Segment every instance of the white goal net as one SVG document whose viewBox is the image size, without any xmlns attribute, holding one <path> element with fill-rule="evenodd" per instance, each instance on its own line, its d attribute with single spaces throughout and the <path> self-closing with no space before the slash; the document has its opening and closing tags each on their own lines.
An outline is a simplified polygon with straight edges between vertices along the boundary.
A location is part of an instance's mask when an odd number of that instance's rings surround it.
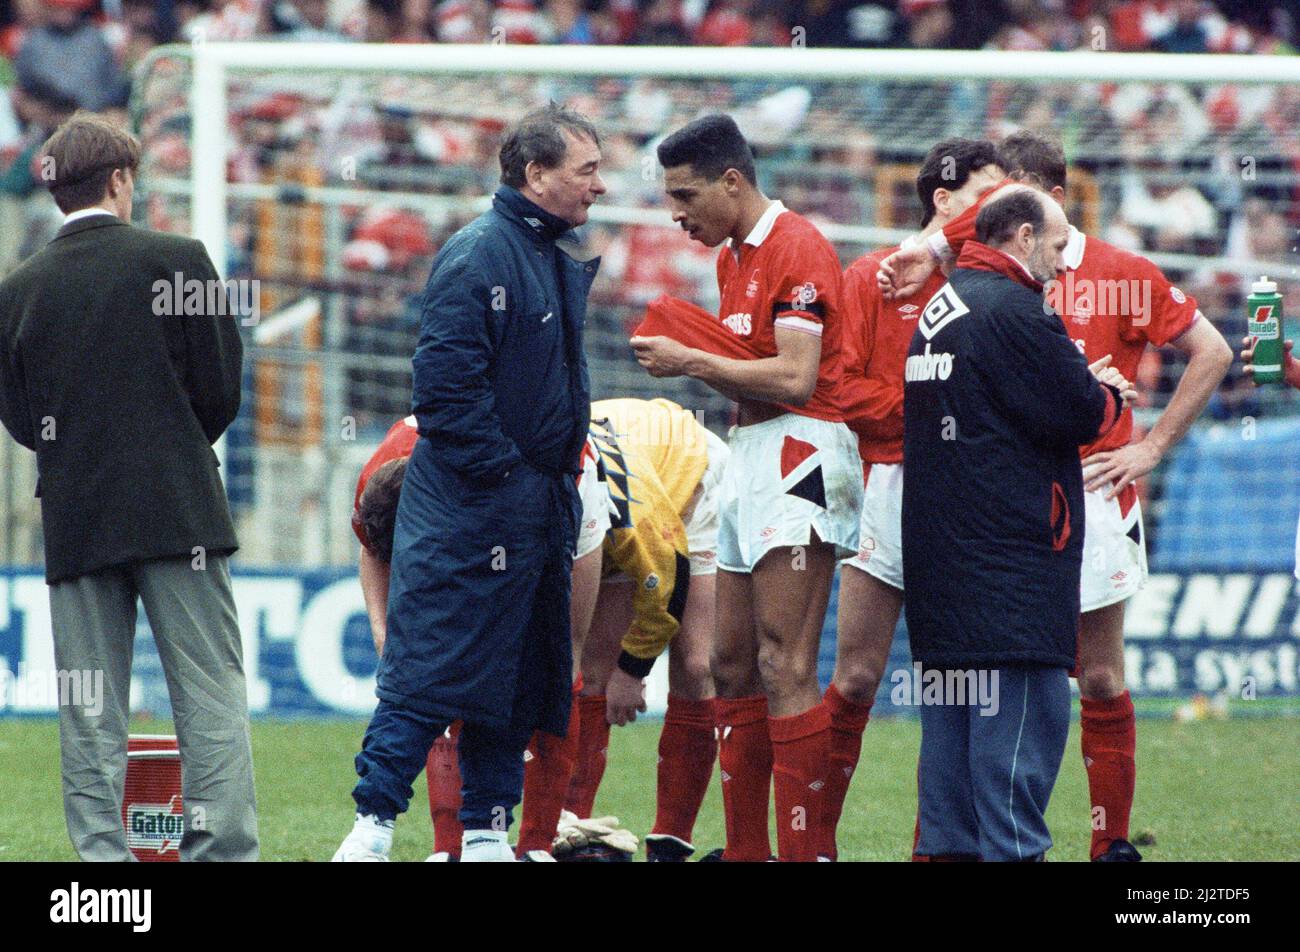
<svg viewBox="0 0 1300 952">
<path fill-rule="evenodd" d="M 944 52 L 478 47 L 210 43 L 158 50 L 140 72 L 131 113 L 145 150 L 136 199 L 144 225 L 202 237 L 225 277 L 260 281 L 260 321 L 246 332 L 245 408 L 227 440 L 226 479 L 240 527 L 243 564 L 328 565 L 356 559 L 348 519 L 357 471 L 390 424 L 410 411 L 410 359 L 418 332 L 418 299 L 433 255 L 447 236 L 479 212 L 498 181 L 497 151 L 504 126 L 530 108 L 554 99 L 588 114 L 602 131 L 608 195 L 593 211 L 586 242 L 604 258 L 593 294 L 586 342 L 595 395 L 667 396 L 694 410 L 716 431 L 728 426 L 728 404 L 700 384 L 646 377 L 631 358 L 626 339 L 647 301 L 663 291 L 710 306 L 716 301 L 713 256 L 672 225 L 663 204 L 653 147 L 663 135 L 706 111 L 732 112 L 756 147 L 762 189 L 823 225 L 845 264 L 918 228 L 920 209 L 913 183 L 921 157 L 938 140 L 955 135 L 996 138 L 1025 127 L 1061 137 L 1071 164 L 1068 213 L 1085 232 L 1146 253 L 1189 293 L 1236 347 L 1245 327 L 1243 298 L 1250 275 L 1269 274 L 1300 305 L 1296 226 L 1300 216 L 1300 64 L 1284 57 Z M 1192 438 L 1264 445 L 1294 423 L 1289 393 L 1251 391 L 1234 369 Z M 1175 353 L 1150 351 L 1143 369 L 1142 423 L 1165 406 L 1182 366 Z M 1148 531 L 1158 548 L 1169 464 L 1149 480 Z M 1294 460 L 1278 482 L 1300 484 Z"/>
</svg>

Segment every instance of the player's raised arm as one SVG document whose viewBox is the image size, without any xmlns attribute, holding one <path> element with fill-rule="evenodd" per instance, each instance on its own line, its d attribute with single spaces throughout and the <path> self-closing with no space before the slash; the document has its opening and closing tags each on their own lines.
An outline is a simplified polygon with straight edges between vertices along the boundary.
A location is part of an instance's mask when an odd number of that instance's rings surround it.
<svg viewBox="0 0 1300 952">
<path fill-rule="evenodd" d="M 887 301 L 916 293 L 934 271 L 941 266 L 947 267 L 957 258 L 966 240 L 974 239 L 976 218 L 985 201 L 994 194 L 1000 194 L 1007 188 L 1021 187 L 1008 178 L 1004 178 L 984 192 L 978 200 L 941 229 L 928 236 L 925 241 L 899 249 L 882 261 L 876 280 Z"/>
</svg>

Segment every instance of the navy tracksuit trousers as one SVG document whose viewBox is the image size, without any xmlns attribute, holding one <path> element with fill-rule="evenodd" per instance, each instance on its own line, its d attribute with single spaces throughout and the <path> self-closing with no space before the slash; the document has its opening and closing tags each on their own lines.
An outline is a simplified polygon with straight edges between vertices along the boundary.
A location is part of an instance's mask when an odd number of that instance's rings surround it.
<svg viewBox="0 0 1300 952">
<path fill-rule="evenodd" d="M 1068 671 L 1054 667 L 1006 667 L 997 669 L 996 713 L 982 714 L 978 703 L 921 705 L 922 739 L 918 775 L 919 801 L 917 855 L 977 859 L 988 861 L 1025 861 L 1039 858 L 1053 844 L 1044 816 L 1067 742 L 1071 708 Z"/>
<path fill-rule="evenodd" d="M 448 724 L 381 698 L 372 717 L 355 764 L 360 779 L 352 794 L 359 814 L 372 814 L 383 820 L 392 819 L 406 810 L 413 793 L 412 784 L 425 766 L 428 752 L 435 739 L 446 731 Z M 522 794 L 525 750 L 534 732 L 520 728 L 492 728 L 464 722 L 457 742 L 464 793 L 458 817 L 466 830 L 507 830 Z"/>
</svg>

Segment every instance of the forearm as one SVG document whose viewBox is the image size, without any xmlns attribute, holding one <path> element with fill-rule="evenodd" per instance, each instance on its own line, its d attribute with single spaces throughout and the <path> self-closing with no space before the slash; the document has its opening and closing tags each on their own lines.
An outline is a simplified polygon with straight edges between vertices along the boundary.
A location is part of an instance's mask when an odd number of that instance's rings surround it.
<svg viewBox="0 0 1300 952">
<path fill-rule="evenodd" d="M 382 655 L 384 642 L 386 637 L 386 611 L 391 572 L 391 567 L 362 547 L 360 564 L 360 580 L 367 612 L 377 653 Z"/>
<path fill-rule="evenodd" d="M 1192 356 L 1165 410 L 1146 436 L 1162 456 L 1183 439 L 1195 419 L 1200 416 L 1221 381 L 1231 360 L 1231 351 L 1227 351 L 1227 361 L 1223 360 L 1215 351 L 1205 351 Z"/>
<path fill-rule="evenodd" d="M 732 399 L 746 399 L 802 405 L 812 394 L 804 392 L 802 377 L 794 366 L 780 356 L 753 360 L 739 360 L 695 351 L 687 368 L 688 375 L 700 380 Z"/>
</svg>

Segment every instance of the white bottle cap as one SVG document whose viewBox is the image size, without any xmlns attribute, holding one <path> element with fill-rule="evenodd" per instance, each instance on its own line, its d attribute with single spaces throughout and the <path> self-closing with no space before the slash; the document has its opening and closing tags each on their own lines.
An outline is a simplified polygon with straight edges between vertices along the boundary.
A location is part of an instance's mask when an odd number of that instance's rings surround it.
<svg viewBox="0 0 1300 952">
<path fill-rule="evenodd" d="M 1262 276 L 1252 284 L 1251 294 L 1272 294 L 1277 292 L 1277 284 L 1273 281 L 1269 280 L 1267 276 Z"/>
</svg>

